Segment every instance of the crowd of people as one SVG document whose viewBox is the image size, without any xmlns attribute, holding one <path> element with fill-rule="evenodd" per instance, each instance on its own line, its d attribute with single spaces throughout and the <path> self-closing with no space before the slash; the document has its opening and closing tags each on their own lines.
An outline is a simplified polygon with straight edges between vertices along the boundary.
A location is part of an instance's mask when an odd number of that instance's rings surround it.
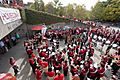
<svg viewBox="0 0 120 80">
<path fill-rule="evenodd" d="M 40 33 L 33 35 L 31 39 L 24 41 L 24 45 L 28 56 L 28 62 L 29 62 L 34 74 L 35 74 L 37 80 L 43 80 L 43 75 L 46 76 L 47 76 L 45 80 L 65 80 L 63 79 L 69 80 L 67 76 L 72 76 L 71 79 L 74 80 L 86 80 L 90 79 L 95 80 L 99 80 L 105 76 L 105 72 L 107 69 L 111 69 L 112 71 L 113 76 L 114 80 L 117 76 L 116 72 L 117 73 L 119 69 L 120 65 L 120 45 L 119 47 L 120 41 L 120 32 L 118 31 L 112 30 L 108 27 L 102 28 L 104 27 L 100 27 L 95 29 L 86 28 L 82 28 L 78 27 L 79 28 L 74 28 L 67 30 L 60 31 L 56 30 L 53 30 L 47 31 L 45 35 L 43 35 Z M 94 60 L 94 54 L 98 54 L 96 53 L 95 52 L 95 47 L 97 47 L 98 45 L 97 43 L 96 46 L 95 46 L 93 41 L 95 41 L 95 43 L 100 42 L 101 44 L 100 46 L 102 47 L 101 50 L 103 50 L 103 48 L 105 45 L 109 45 L 108 46 L 105 52 L 104 52 L 99 56 L 100 60 L 99 63 Z M 116 52 L 112 54 L 109 54 L 109 53 L 112 48 L 116 48 Z M 60 43 L 61 45 L 64 41 L 64 45 L 61 47 Z M 114 57 L 113 54 L 117 56 L 118 57 Z M 37 54 L 36 52 L 37 50 Z"/>
<path fill-rule="evenodd" d="M 7 36 L 1 40 L 0 41 L 0 54 L 4 54 L 11 48 L 16 45 L 20 38 L 20 35 L 17 33 L 15 33 L 15 34 L 11 36 Z"/>
</svg>

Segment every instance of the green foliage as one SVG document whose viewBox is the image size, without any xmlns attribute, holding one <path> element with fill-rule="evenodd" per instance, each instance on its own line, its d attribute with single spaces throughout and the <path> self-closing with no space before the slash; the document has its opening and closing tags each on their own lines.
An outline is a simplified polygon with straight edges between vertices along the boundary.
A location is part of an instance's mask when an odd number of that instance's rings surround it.
<svg viewBox="0 0 120 80">
<path fill-rule="evenodd" d="M 62 16 L 66 16 L 72 18 L 76 17 L 77 18 L 84 19 L 88 19 L 89 15 L 88 16 L 88 12 L 82 4 L 82 6 L 80 5 L 74 4 L 76 3 L 70 4 L 66 5 L 68 6 L 63 7 L 61 2 L 59 1 L 61 0 L 53 0 L 53 2 L 49 2 L 48 4 L 44 5 L 44 2 L 41 0 L 35 0 L 35 3 L 30 5 L 29 9 L 39 11 L 45 11 L 45 12 L 57 15 Z"/>
<path fill-rule="evenodd" d="M 61 22 L 67 22 L 71 20 L 63 18 L 62 18 L 48 13 L 40 11 L 38 12 L 39 11 L 25 9 L 26 17 L 26 23 L 29 24 L 40 24 L 44 23 L 47 24 L 51 24 Z"/>
<path fill-rule="evenodd" d="M 87 12 L 88 14 L 87 10 L 85 10 L 84 6 L 78 5 L 77 4 L 74 10 L 74 17 L 81 19 L 88 19 L 89 14 L 88 16 Z"/>
<path fill-rule="evenodd" d="M 69 4 L 67 5 L 65 11 L 66 9 L 66 16 L 74 17 L 73 16 L 74 12 L 74 8 L 72 4 Z"/>
<path fill-rule="evenodd" d="M 52 13 L 50 14 L 55 14 L 55 9 L 52 2 L 49 2 L 49 3 L 45 5 L 45 12 Z"/>
<path fill-rule="evenodd" d="M 120 0 L 108 0 L 105 2 L 98 2 L 94 7 L 92 10 L 91 14 L 93 19 L 108 21 L 120 21 Z"/>
<path fill-rule="evenodd" d="M 41 0 L 35 0 L 34 7 L 35 5 L 35 10 L 40 11 L 44 11 L 44 2 Z"/>
</svg>

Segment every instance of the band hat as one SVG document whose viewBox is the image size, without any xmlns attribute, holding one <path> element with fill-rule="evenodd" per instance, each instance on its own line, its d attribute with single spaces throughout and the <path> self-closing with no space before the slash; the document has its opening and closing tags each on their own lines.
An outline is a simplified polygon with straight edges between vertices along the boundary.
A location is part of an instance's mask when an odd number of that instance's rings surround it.
<svg viewBox="0 0 120 80">
<path fill-rule="evenodd" d="M 52 50 L 52 47 L 48 47 L 49 50 Z"/>
<path fill-rule="evenodd" d="M 55 46 L 58 44 L 54 43 Z"/>
<path fill-rule="evenodd" d="M 80 64 L 80 68 L 83 68 L 85 66 L 81 65 Z"/>
<path fill-rule="evenodd" d="M 42 57 L 41 60 L 42 58 L 42 60 L 46 58 Z"/>
<path fill-rule="evenodd" d="M 98 68 L 98 66 L 96 62 L 94 65 L 95 68 Z"/>
<path fill-rule="evenodd" d="M 44 52 L 46 52 L 46 49 L 43 49 Z"/>
<path fill-rule="evenodd" d="M 85 61 L 81 61 L 82 65 L 84 62 Z"/>
<path fill-rule="evenodd" d="M 119 45 L 116 44 L 111 45 L 114 47 L 112 48 L 115 48 Z"/>
<path fill-rule="evenodd" d="M 110 44 L 110 41 L 108 40 L 107 39 L 106 44 Z"/>
<path fill-rule="evenodd" d="M 55 51 L 54 53 L 53 51 L 51 55 L 55 55 Z"/>
<path fill-rule="evenodd" d="M 55 40 L 53 40 L 53 42 L 58 42 Z"/>
<path fill-rule="evenodd" d="M 74 47 L 77 45 L 73 44 Z"/>
<path fill-rule="evenodd" d="M 56 70 L 56 73 L 60 73 L 60 71 L 58 70 Z"/>
<path fill-rule="evenodd" d="M 99 36 L 98 39 L 101 40 L 102 38 L 103 37 Z"/>
</svg>

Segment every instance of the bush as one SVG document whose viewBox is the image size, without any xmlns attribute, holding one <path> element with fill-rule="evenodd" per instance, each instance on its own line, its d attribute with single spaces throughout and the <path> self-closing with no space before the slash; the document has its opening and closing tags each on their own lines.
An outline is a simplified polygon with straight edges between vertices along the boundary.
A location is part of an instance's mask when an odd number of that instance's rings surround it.
<svg viewBox="0 0 120 80">
<path fill-rule="evenodd" d="M 37 11 L 25 9 L 26 19 L 26 23 L 28 24 L 37 25 L 35 24 L 40 24 L 44 23 L 47 24 L 47 25 L 56 23 L 61 22 L 69 22 L 70 20 L 71 19 L 66 19 L 61 17 L 55 16 L 55 15 L 44 12 L 40 11 Z"/>
</svg>

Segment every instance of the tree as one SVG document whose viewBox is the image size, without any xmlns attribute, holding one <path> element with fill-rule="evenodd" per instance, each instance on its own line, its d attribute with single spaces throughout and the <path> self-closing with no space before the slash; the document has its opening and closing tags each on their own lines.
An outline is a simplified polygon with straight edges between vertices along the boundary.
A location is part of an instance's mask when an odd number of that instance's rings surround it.
<svg viewBox="0 0 120 80">
<path fill-rule="evenodd" d="M 63 6 L 59 7 L 59 9 L 57 13 L 59 16 L 63 16 L 65 13 L 65 7 L 61 7 Z"/>
<path fill-rule="evenodd" d="M 104 14 L 104 10 L 105 8 L 104 3 L 100 2 L 98 2 L 92 9 L 92 13 L 91 11 L 92 15 L 92 18 L 96 20 L 103 20 Z"/>
<path fill-rule="evenodd" d="M 34 6 L 35 4 L 35 9 L 39 11 L 44 11 L 44 2 L 41 0 L 35 0 Z"/>
<path fill-rule="evenodd" d="M 98 20 L 111 21 L 120 21 L 120 16 L 119 18 L 120 14 L 120 0 L 108 0 L 105 2 L 98 2 L 92 9 L 92 13 L 91 11 L 92 15 L 91 13 L 92 17 L 94 14 L 94 17 L 93 18 Z"/>
<path fill-rule="evenodd" d="M 87 12 L 84 7 L 85 6 L 77 5 L 74 10 L 74 17 L 82 19 L 86 19 L 87 17 L 86 11 Z"/>
<path fill-rule="evenodd" d="M 68 4 L 65 9 L 66 13 L 65 11 L 66 15 L 66 16 L 70 16 L 70 18 L 73 18 L 74 16 L 74 9 L 72 4 Z"/>
<path fill-rule="evenodd" d="M 111 21 L 120 21 L 120 0 L 109 0 L 109 4 L 107 6 L 104 10 L 104 14 L 105 14 L 104 20 Z"/>
<path fill-rule="evenodd" d="M 45 12 L 52 13 L 50 14 L 55 14 L 55 10 L 54 6 L 52 2 L 49 2 L 49 3 L 45 5 Z"/>
<path fill-rule="evenodd" d="M 62 3 L 58 0 L 53 0 L 54 2 L 53 3 L 55 10 L 56 13 L 54 14 L 59 15 L 59 13 L 60 15 L 59 10 L 64 9 L 62 7 Z"/>
</svg>

